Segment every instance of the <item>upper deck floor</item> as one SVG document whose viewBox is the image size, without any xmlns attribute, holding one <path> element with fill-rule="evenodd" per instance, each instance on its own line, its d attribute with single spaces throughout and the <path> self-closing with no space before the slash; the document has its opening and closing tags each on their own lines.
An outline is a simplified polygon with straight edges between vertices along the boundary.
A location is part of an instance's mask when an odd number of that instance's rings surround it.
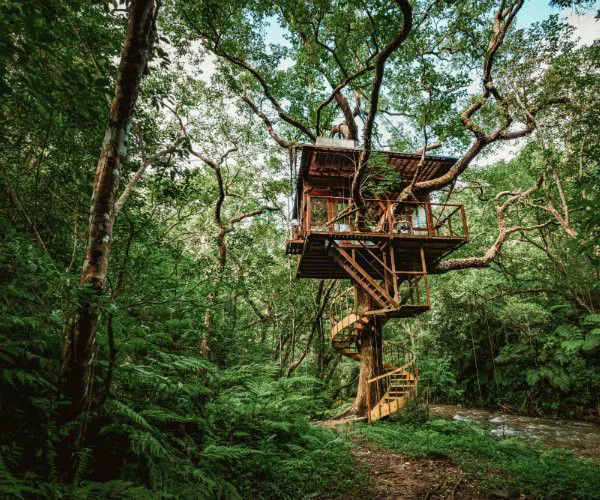
<svg viewBox="0 0 600 500">
<path fill-rule="evenodd" d="M 291 238 L 286 244 L 286 253 L 299 255 L 298 277 L 346 278 L 344 270 L 332 262 L 327 249 L 333 244 L 352 253 L 357 261 L 368 267 L 375 276 L 383 276 L 383 270 L 374 253 L 384 247 L 391 247 L 398 268 L 411 269 L 415 256 L 422 251 L 424 262 L 427 266 L 439 260 L 468 241 L 468 230 L 464 206 L 457 204 L 440 204 L 427 201 L 396 203 L 390 200 L 366 199 L 366 212 L 363 218 L 357 218 L 350 198 L 330 196 L 314 196 L 306 194 L 299 215 L 298 224 L 293 226 Z"/>
</svg>

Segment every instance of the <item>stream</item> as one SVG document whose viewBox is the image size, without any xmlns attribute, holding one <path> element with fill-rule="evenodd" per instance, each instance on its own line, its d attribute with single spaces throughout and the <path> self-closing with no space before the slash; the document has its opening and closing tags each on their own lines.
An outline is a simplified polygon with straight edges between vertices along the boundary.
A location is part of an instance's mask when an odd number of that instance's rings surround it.
<svg viewBox="0 0 600 500">
<path fill-rule="evenodd" d="M 486 426 L 493 437 L 504 438 L 518 436 L 526 437 L 534 440 L 538 439 L 549 447 L 568 449 L 578 456 L 587 457 L 593 457 L 600 460 L 600 424 L 592 422 L 554 418 L 533 417 L 514 415 L 486 410 L 474 409 L 453 405 L 432 405 L 430 408 L 431 416 L 451 420 L 473 421 Z"/>
</svg>

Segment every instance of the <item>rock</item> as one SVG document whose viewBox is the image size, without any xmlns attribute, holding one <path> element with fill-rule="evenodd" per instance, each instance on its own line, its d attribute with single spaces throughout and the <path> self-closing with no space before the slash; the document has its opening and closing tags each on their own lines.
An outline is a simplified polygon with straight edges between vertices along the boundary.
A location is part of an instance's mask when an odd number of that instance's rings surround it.
<svg viewBox="0 0 600 500">
<path fill-rule="evenodd" d="M 463 416 L 458 414 L 455 414 L 453 418 L 453 420 L 460 421 L 472 421 L 472 419 L 468 417 Z"/>
<path fill-rule="evenodd" d="M 491 430 L 490 433 L 493 437 L 508 437 L 517 435 L 518 433 L 516 430 L 510 427 L 503 425 Z"/>
</svg>

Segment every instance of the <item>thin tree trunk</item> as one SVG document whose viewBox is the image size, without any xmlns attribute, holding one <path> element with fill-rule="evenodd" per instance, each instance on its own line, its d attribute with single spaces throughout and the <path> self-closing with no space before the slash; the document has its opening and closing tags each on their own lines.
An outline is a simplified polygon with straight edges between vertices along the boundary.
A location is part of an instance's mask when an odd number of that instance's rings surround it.
<svg viewBox="0 0 600 500">
<path fill-rule="evenodd" d="M 15 207 L 25 221 L 35 240 L 36 244 L 42 253 L 48 253 L 47 248 L 40 235 L 36 226 L 23 207 L 11 183 L 6 170 L 1 166 L 2 173 L 5 181 L 5 188 L 9 196 Z"/>
<path fill-rule="evenodd" d="M 103 144 L 96 171 L 90 211 L 89 237 L 85 254 L 78 295 L 77 312 L 71 330 L 64 343 L 64 356 L 60 377 L 60 391 L 70 402 L 62 418 L 64 422 L 74 420 L 85 410 L 90 398 L 90 385 L 95 362 L 96 340 L 101 300 L 107 278 L 115 213 L 114 208 L 119 181 L 122 160 L 125 153 L 129 125 L 153 37 L 155 10 L 153 0 L 135 0 L 130 4 L 129 15 L 114 98 L 112 102 Z"/>
</svg>

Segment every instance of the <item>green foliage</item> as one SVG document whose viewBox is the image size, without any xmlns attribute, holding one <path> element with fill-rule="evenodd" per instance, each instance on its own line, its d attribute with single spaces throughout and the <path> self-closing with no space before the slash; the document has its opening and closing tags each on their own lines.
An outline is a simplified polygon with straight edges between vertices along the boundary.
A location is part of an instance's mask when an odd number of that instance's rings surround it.
<svg viewBox="0 0 600 500">
<path fill-rule="evenodd" d="M 361 426 L 351 434 L 363 436 L 381 445 L 413 457 L 448 458 L 488 487 L 500 487 L 515 495 L 524 494 L 539 498 L 597 498 L 597 486 L 600 480 L 600 466 L 592 459 L 575 458 L 572 454 L 563 450 L 551 450 L 521 438 L 513 438 L 496 441 L 489 436 L 483 428 L 473 423 L 437 420 L 432 420 L 423 424 L 391 422 L 372 426 Z"/>
<path fill-rule="evenodd" d="M 296 143 L 306 139 L 271 110 L 260 85 L 243 69 L 207 56 L 206 46 L 246 59 L 264 75 L 267 87 L 289 115 L 311 125 L 316 121 L 315 107 L 332 92 L 330 82 L 368 63 L 376 46 L 384 47 L 400 26 L 394 2 L 375 3 L 365 16 L 363 2 L 319 2 L 178 0 L 161 5 L 156 44 L 142 84 L 121 175 L 121 189 L 140 164 L 138 131 L 148 158 L 172 144 L 175 151 L 154 159 L 115 221 L 107 288 L 101 302 L 90 411 L 76 424 L 58 425 L 64 404 L 57 391 L 63 344 L 78 307 L 91 291 L 78 288 L 85 247 L 94 173 L 116 75 L 126 15 L 106 1 L 8 0 L 0 5 L 0 269 L 0 496 L 21 498 L 298 498 L 360 495 L 366 482 L 345 444 L 329 430 L 311 424 L 354 395 L 358 364 L 338 357 L 330 345 L 326 321 L 315 322 L 317 282 L 294 280 L 294 260 L 282 255 L 287 232 L 288 155 L 276 148 L 266 130 L 238 97 L 244 91 L 264 110 L 281 136 Z M 555 223 L 539 233 L 515 234 L 491 269 L 432 277 L 433 313 L 415 320 L 389 323 L 385 335 L 414 345 L 419 357 L 420 393 L 424 400 L 511 407 L 523 412 L 594 416 L 598 409 L 600 331 L 598 269 L 599 146 L 596 140 L 598 99 L 598 50 L 573 45 L 568 28 L 556 17 L 525 30 L 512 30 L 497 57 L 496 84 L 503 93 L 517 80 L 528 83 L 527 101 L 568 94 L 570 103 L 538 118 L 548 121 L 547 134 L 559 146 L 548 152 L 533 138 L 514 160 L 469 168 L 454 189 L 454 201 L 466 203 L 472 239 L 457 255 L 482 255 L 498 235 L 493 200 L 496 192 L 528 189 L 550 158 L 558 162 L 578 238 L 566 236 Z M 471 80 L 487 46 L 494 1 L 419 2 L 411 1 L 416 15 L 428 14 L 386 66 L 374 141 L 411 151 L 440 140 L 447 155 L 462 151 L 471 139 L 460 122 L 460 113 L 473 97 Z M 492 443 L 476 429 L 426 421 L 428 409 L 415 401 L 395 424 L 364 430 L 410 452 L 448 456 L 475 471 L 478 453 L 538 494 L 560 496 L 568 486 L 585 497 L 595 470 L 560 455 L 516 442 Z M 220 207 L 223 221 L 266 205 L 285 209 L 242 220 L 226 237 L 227 266 L 217 268 L 219 223 L 214 217 L 220 189 L 214 170 L 189 152 L 191 146 L 214 161 L 235 145 L 221 166 L 227 196 Z M 396 191 L 403 180 L 374 152 L 364 191 L 380 196 Z M 548 216 L 540 199 L 561 199 L 549 174 L 532 203 L 510 216 L 509 224 L 536 223 Z M 78 425 L 84 438 L 69 485 L 62 481 L 61 440 Z M 500 120 L 498 104 L 489 98 L 481 117 L 481 128 L 490 129 Z M 343 90 L 347 98 L 370 87 L 372 73 L 368 71 Z M 337 110 L 331 105 L 322 112 L 322 131 L 334 122 Z M 282 376 L 305 348 L 308 352 L 290 379 Z M 181 138 L 180 124 L 172 109 L 179 114 L 191 138 Z M 584 5 L 586 1 L 556 1 L 557 5 Z"/>
<path fill-rule="evenodd" d="M 401 186 L 406 179 L 403 180 L 401 174 L 395 170 L 395 168 L 389 164 L 385 157 L 377 153 L 373 153 L 369 161 L 369 174 L 364 183 L 364 192 L 367 197 L 380 198 L 384 199 L 398 193 Z"/>
</svg>

